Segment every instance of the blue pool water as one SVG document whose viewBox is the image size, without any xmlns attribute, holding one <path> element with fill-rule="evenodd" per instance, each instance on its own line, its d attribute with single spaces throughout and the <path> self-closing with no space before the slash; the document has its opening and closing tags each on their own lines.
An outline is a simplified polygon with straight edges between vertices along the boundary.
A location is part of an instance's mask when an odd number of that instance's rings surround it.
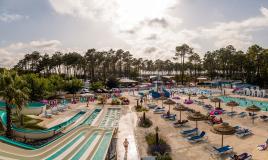
<svg viewBox="0 0 268 160">
<path fill-rule="evenodd" d="M 224 102 L 226 103 L 232 101 L 234 101 L 240 104 L 238 105 L 242 107 L 247 107 L 253 105 L 260 107 L 263 111 L 268 111 L 268 102 L 266 102 L 254 100 L 247 99 L 243 98 L 239 98 L 224 96 L 220 96 L 219 98 Z"/>
</svg>

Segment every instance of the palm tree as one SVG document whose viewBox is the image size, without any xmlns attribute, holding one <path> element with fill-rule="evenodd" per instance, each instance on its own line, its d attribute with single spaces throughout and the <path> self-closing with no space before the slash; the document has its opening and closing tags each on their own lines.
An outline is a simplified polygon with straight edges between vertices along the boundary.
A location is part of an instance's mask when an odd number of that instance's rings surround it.
<svg viewBox="0 0 268 160">
<path fill-rule="evenodd" d="M 4 100 L 6 104 L 7 121 L 7 125 L 6 136 L 10 138 L 12 137 L 12 130 L 11 125 L 12 127 L 12 122 L 11 118 L 12 110 L 11 110 L 13 106 L 18 106 L 16 107 L 21 108 L 27 99 L 28 97 L 25 91 L 27 89 L 22 89 L 18 88 L 18 85 L 23 83 L 21 79 L 17 74 L 16 72 L 10 72 L 5 70 L 3 74 L 1 74 L 0 79 L 0 96 L 3 97 Z"/>
<path fill-rule="evenodd" d="M 28 90 L 29 89 L 25 88 L 21 90 L 18 90 L 17 94 L 16 94 L 14 99 L 15 99 L 16 112 L 18 117 L 20 120 L 20 125 L 23 126 L 24 124 L 24 115 L 22 114 L 22 110 L 28 100 L 29 96 L 27 95 L 28 91 Z"/>
</svg>

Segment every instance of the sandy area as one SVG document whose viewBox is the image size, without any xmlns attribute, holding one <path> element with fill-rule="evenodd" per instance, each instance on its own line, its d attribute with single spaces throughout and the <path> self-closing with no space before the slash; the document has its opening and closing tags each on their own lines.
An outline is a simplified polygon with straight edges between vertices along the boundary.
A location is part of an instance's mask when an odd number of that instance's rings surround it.
<svg viewBox="0 0 268 160">
<path fill-rule="evenodd" d="M 196 160 L 205 160 L 214 159 L 217 158 L 213 156 L 209 153 L 212 149 L 212 146 L 221 146 L 221 136 L 215 134 L 210 131 L 211 126 L 204 122 L 198 122 L 199 129 L 205 131 L 207 134 L 207 141 L 195 144 L 191 144 L 180 135 L 179 131 L 183 129 L 187 129 L 187 127 L 181 128 L 174 128 L 171 121 L 167 121 L 161 118 L 159 114 L 154 114 L 150 109 L 146 114 L 153 122 L 153 126 L 147 129 L 137 127 L 135 131 L 139 151 L 141 157 L 147 156 L 147 146 L 144 136 L 149 132 L 154 132 L 155 125 L 160 127 L 160 133 L 161 137 L 165 139 L 170 145 L 172 150 L 171 155 L 174 160 L 187 160 L 191 159 Z M 234 135 L 224 136 L 224 144 L 229 145 L 233 147 L 235 152 L 239 154 L 245 152 L 252 153 L 254 160 L 263 160 L 268 159 L 268 151 L 258 151 L 256 147 L 260 144 L 264 143 L 268 137 L 267 135 L 268 127 L 267 122 L 262 122 L 261 120 L 257 119 L 254 124 L 251 123 L 251 119 L 247 117 L 243 118 L 234 117 L 232 118 L 226 115 L 222 115 L 223 120 L 233 126 L 237 125 L 248 128 L 253 131 L 254 135 L 242 139 L 237 137 Z M 195 104 L 187 105 L 190 108 L 200 111 L 205 114 L 208 112 L 201 107 Z M 131 102 L 130 106 L 134 106 L 136 103 L 135 97 L 131 96 L 127 96 L 130 98 Z M 235 107 L 234 111 L 240 112 L 245 111 L 245 108 Z M 182 95 L 178 95 L 182 98 L 178 102 L 182 103 L 182 101 L 189 97 Z M 222 104 L 222 108 L 228 111 L 232 110 L 231 108 Z M 195 122 L 189 122 L 189 128 L 195 126 Z M 213 105 L 215 104 L 205 99 L 204 103 Z M 182 119 L 186 119 L 186 112 L 182 112 Z M 179 115 L 178 111 L 171 110 L 172 113 Z M 136 113 L 140 117 L 143 113 Z M 218 159 L 226 159 L 224 156 Z M 192 99 L 197 99 L 197 97 L 192 97 Z M 258 114 L 268 114 L 263 112 Z M 166 106 L 166 111 L 168 108 Z"/>
</svg>

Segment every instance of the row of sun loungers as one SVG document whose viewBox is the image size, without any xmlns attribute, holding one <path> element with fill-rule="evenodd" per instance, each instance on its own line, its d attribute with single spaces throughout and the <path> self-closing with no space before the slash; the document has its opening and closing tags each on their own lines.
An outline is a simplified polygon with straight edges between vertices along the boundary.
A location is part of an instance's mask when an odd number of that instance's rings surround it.
<svg viewBox="0 0 268 160">
<path fill-rule="evenodd" d="M 60 112 L 64 112 L 68 107 L 68 105 L 59 105 L 56 107 L 51 108 L 51 113 L 47 113 L 49 112 L 46 110 L 43 116 L 46 118 L 50 118 L 54 115 L 56 115 Z"/>
</svg>

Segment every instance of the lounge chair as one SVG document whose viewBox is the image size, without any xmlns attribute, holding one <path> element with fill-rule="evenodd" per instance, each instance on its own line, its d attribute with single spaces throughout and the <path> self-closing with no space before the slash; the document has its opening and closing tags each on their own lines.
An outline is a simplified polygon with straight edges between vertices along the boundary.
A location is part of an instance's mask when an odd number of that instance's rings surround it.
<svg viewBox="0 0 268 160">
<path fill-rule="evenodd" d="M 242 128 L 240 129 L 238 129 L 235 134 L 236 136 L 241 138 L 247 136 L 254 134 L 248 129 Z"/>
<path fill-rule="evenodd" d="M 188 124 L 188 120 L 180 120 L 182 121 L 178 120 L 177 122 L 173 123 L 173 125 L 175 128 L 184 126 L 187 122 Z"/>
<path fill-rule="evenodd" d="M 202 141 L 206 133 L 203 131 L 198 135 L 190 137 L 187 138 L 188 141 L 194 143 Z"/>
<path fill-rule="evenodd" d="M 54 115 L 58 115 L 58 111 L 59 112 L 56 108 L 57 107 L 55 107 L 51 109 L 51 113 Z"/>
<path fill-rule="evenodd" d="M 214 149 L 214 154 L 219 155 L 228 154 L 226 153 L 230 153 L 234 150 L 233 149 L 231 146 L 227 145 L 228 146 L 224 146 L 219 148 L 213 147 Z"/>
<path fill-rule="evenodd" d="M 248 115 L 247 114 L 246 112 L 240 112 L 238 115 L 238 117 L 242 118 Z"/>
<path fill-rule="evenodd" d="M 179 133 L 182 134 L 184 136 L 189 136 L 195 134 L 198 130 L 198 128 L 194 128 L 194 129 L 187 130 L 183 130 Z"/>
<path fill-rule="evenodd" d="M 251 155 L 247 153 L 243 153 L 239 155 L 235 155 L 237 154 L 231 156 L 230 159 L 231 160 L 251 160 L 252 159 L 252 155 Z"/>
<path fill-rule="evenodd" d="M 213 109 L 213 106 L 209 105 L 203 105 L 202 107 L 207 110 L 210 111 Z"/>
<path fill-rule="evenodd" d="M 149 109 L 153 109 L 157 107 L 157 105 L 153 103 L 151 103 L 147 105 Z"/>
<path fill-rule="evenodd" d="M 233 111 L 231 112 L 230 112 L 225 113 L 229 116 L 233 116 L 237 115 L 237 112 Z"/>
<path fill-rule="evenodd" d="M 260 118 L 262 121 L 268 121 L 268 116 L 264 115 L 261 115 Z"/>
<path fill-rule="evenodd" d="M 45 111 L 44 116 L 46 118 L 52 118 L 52 114 L 48 113 L 46 112 L 48 111 Z"/>
<path fill-rule="evenodd" d="M 265 143 L 257 146 L 257 148 L 259 151 L 263 151 L 267 149 L 268 145 L 268 138 Z"/>
<path fill-rule="evenodd" d="M 249 113 L 249 116 L 254 119 L 258 118 L 257 114 L 256 113 L 252 114 L 254 113 Z"/>
<path fill-rule="evenodd" d="M 162 114 L 161 117 L 165 119 L 171 120 L 175 120 L 176 118 L 176 114 L 165 113 L 167 114 Z"/>
<path fill-rule="evenodd" d="M 153 112 L 156 114 L 161 114 L 165 112 L 165 109 L 160 107 L 156 107 Z"/>
</svg>

